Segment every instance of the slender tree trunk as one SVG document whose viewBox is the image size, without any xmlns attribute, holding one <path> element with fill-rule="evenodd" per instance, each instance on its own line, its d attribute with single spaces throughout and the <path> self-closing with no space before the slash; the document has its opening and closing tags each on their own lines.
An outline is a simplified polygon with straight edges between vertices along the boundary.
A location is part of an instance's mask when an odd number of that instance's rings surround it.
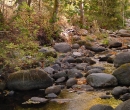
<svg viewBox="0 0 130 110">
<path fill-rule="evenodd" d="M 80 11 L 80 21 L 81 27 L 84 27 L 84 0 L 81 0 L 79 5 Z"/>
<path fill-rule="evenodd" d="M 0 10 L 0 30 L 3 30 L 4 26 L 4 16 L 2 12 L 1 13 L 1 8 Z"/>
<path fill-rule="evenodd" d="M 55 0 L 54 3 L 54 7 L 52 17 L 52 23 L 55 23 L 57 18 L 58 11 L 59 5 L 59 0 Z"/>
<path fill-rule="evenodd" d="M 27 3 L 30 8 L 31 4 L 32 0 L 28 0 Z"/>
</svg>

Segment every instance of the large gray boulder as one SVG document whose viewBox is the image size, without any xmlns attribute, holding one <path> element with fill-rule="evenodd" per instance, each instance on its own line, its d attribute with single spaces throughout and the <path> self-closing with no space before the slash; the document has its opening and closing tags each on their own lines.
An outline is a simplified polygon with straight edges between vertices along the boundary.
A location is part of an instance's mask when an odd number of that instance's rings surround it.
<svg viewBox="0 0 130 110">
<path fill-rule="evenodd" d="M 115 110 L 130 110 L 130 99 L 128 100 L 124 102 L 123 102 L 116 107 Z"/>
<path fill-rule="evenodd" d="M 107 105 L 98 104 L 93 106 L 88 110 L 114 110 L 111 106 Z"/>
<path fill-rule="evenodd" d="M 10 74 L 7 81 L 7 85 L 8 89 L 13 90 L 25 90 L 40 89 L 44 89 L 52 85 L 53 83 L 52 79 L 48 76 L 49 75 L 42 70 L 40 69 L 32 69 L 30 70 L 23 70 Z"/>
<path fill-rule="evenodd" d="M 88 84 L 89 84 L 93 87 L 103 87 L 112 86 L 116 86 L 117 84 L 117 80 L 113 75 L 104 73 L 93 73 L 87 76 L 87 80 Z"/>
<path fill-rule="evenodd" d="M 67 53 L 67 52 L 71 51 L 71 46 L 67 43 L 63 42 L 61 43 L 57 43 L 54 45 L 54 49 L 59 52 L 63 53 Z"/>
<path fill-rule="evenodd" d="M 130 52 L 122 52 L 124 53 L 120 53 L 115 56 L 114 61 L 114 66 L 117 67 L 121 66 L 121 65 L 126 63 L 130 63 Z"/>
<path fill-rule="evenodd" d="M 124 64 L 118 68 L 113 72 L 113 74 L 117 79 L 119 85 L 125 85 L 130 86 L 130 63 L 126 63 L 128 64 Z"/>
</svg>

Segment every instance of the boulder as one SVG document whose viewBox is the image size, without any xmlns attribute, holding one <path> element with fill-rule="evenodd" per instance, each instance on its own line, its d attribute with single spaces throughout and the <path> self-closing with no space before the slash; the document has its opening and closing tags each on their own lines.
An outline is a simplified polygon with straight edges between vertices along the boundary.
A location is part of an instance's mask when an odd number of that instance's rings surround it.
<svg viewBox="0 0 130 110">
<path fill-rule="evenodd" d="M 61 90 L 60 86 L 51 86 L 45 89 L 45 94 L 48 94 L 53 93 L 58 95 L 61 91 Z"/>
<path fill-rule="evenodd" d="M 49 74 L 46 74 L 43 70 L 39 69 L 33 69 L 29 70 L 23 70 L 13 73 L 8 76 L 7 85 L 8 89 L 13 90 L 25 90 L 40 89 L 44 89 L 52 85 L 53 83 L 52 79 L 47 75 Z"/>
<path fill-rule="evenodd" d="M 117 41 L 113 42 L 110 42 L 109 47 L 110 48 L 115 48 L 122 47 L 122 43 Z"/>
<path fill-rule="evenodd" d="M 128 100 L 123 102 L 116 107 L 115 110 L 130 110 L 130 99 Z"/>
<path fill-rule="evenodd" d="M 67 78 L 65 77 L 67 77 L 66 71 L 59 71 L 53 75 L 53 78 L 56 79 L 63 77 Z"/>
<path fill-rule="evenodd" d="M 101 46 L 93 46 L 89 49 L 92 51 L 97 52 L 102 52 L 106 50 L 107 49 Z"/>
<path fill-rule="evenodd" d="M 80 45 L 76 43 L 72 45 L 72 49 L 79 49 Z"/>
<path fill-rule="evenodd" d="M 113 75 L 104 73 L 93 73 L 87 76 L 87 80 L 88 84 L 89 84 L 93 87 L 103 87 L 112 86 L 116 86 L 117 84 L 117 80 Z"/>
<path fill-rule="evenodd" d="M 44 71 L 51 75 L 56 71 L 54 69 L 50 67 L 46 67 L 45 69 L 44 67 Z"/>
<path fill-rule="evenodd" d="M 79 78 L 83 77 L 83 76 L 80 70 L 74 69 L 69 69 L 67 72 L 68 78 Z"/>
<path fill-rule="evenodd" d="M 119 85 L 123 85 L 130 86 L 130 63 L 126 63 L 128 64 L 124 64 L 122 65 L 113 72 L 113 74 L 117 79 Z"/>
<path fill-rule="evenodd" d="M 123 94 L 127 93 L 128 92 L 128 88 L 127 87 L 123 87 L 119 86 L 114 88 L 113 89 L 111 93 L 114 97 L 118 98 Z"/>
<path fill-rule="evenodd" d="M 114 110 L 111 106 L 107 105 L 98 104 L 93 106 L 88 110 Z"/>
<path fill-rule="evenodd" d="M 54 49 L 59 52 L 64 53 L 70 52 L 71 50 L 71 46 L 67 43 L 63 42 L 61 43 L 57 43 L 54 45 Z"/>
<path fill-rule="evenodd" d="M 67 80 L 66 85 L 68 87 L 72 87 L 73 85 L 77 84 L 77 80 L 75 78 L 71 78 Z"/>
<path fill-rule="evenodd" d="M 88 65 L 88 63 L 79 63 L 81 64 L 77 64 L 76 67 L 77 69 L 81 70 L 85 70 Z"/>
<path fill-rule="evenodd" d="M 121 65 L 126 63 L 130 63 L 130 52 L 124 52 L 117 54 L 114 59 L 114 66 L 117 67 L 121 66 Z"/>
</svg>

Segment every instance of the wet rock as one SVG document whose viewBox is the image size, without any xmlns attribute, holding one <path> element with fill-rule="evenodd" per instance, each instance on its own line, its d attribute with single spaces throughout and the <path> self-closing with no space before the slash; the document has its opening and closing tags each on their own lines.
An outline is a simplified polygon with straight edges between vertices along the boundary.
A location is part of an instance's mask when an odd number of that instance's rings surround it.
<svg viewBox="0 0 130 110">
<path fill-rule="evenodd" d="M 112 86 L 116 86 L 117 84 L 117 80 L 113 75 L 104 73 L 100 73 L 96 74 L 98 73 L 94 73 L 92 74 L 91 74 L 87 76 L 87 80 L 88 84 L 89 84 L 93 87 L 103 87 Z"/>
<path fill-rule="evenodd" d="M 117 41 L 113 42 L 110 42 L 109 48 L 115 48 L 122 47 L 122 43 Z"/>
<path fill-rule="evenodd" d="M 60 43 L 56 43 L 54 46 L 54 49 L 59 52 L 64 53 L 70 52 L 71 50 L 71 46 L 68 44 L 64 42 Z"/>
<path fill-rule="evenodd" d="M 52 79 L 47 75 L 49 74 L 46 74 L 43 70 L 39 69 L 33 69 L 29 70 L 23 70 L 10 74 L 7 81 L 7 85 L 8 89 L 13 90 L 24 90 L 39 89 L 44 89 L 52 85 L 53 83 Z"/>
<path fill-rule="evenodd" d="M 76 43 L 72 45 L 72 49 L 79 49 L 80 45 Z"/>
<path fill-rule="evenodd" d="M 82 58 L 76 58 L 75 61 L 75 63 L 83 63 L 83 62 Z"/>
<path fill-rule="evenodd" d="M 94 91 L 94 88 L 89 85 L 81 85 L 81 89 L 85 90 L 86 91 Z"/>
<path fill-rule="evenodd" d="M 54 93 L 58 95 L 61 91 L 61 88 L 58 86 L 51 86 L 45 89 L 45 94 L 47 94 Z"/>
<path fill-rule="evenodd" d="M 103 95 L 99 97 L 102 99 L 109 99 L 113 97 L 109 95 L 108 95 Z"/>
<path fill-rule="evenodd" d="M 130 63 L 126 63 L 128 64 L 124 64 L 122 65 L 113 72 L 113 74 L 117 79 L 119 85 L 128 85 L 129 87 L 130 83 Z"/>
<path fill-rule="evenodd" d="M 52 93 L 48 94 L 44 97 L 49 98 L 57 98 L 58 96 L 56 94 Z"/>
<path fill-rule="evenodd" d="M 85 70 L 88 65 L 88 63 L 79 63 L 81 64 L 77 64 L 76 67 L 77 69 L 81 70 Z"/>
<path fill-rule="evenodd" d="M 93 106 L 88 110 L 114 110 L 111 106 L 107 105 L 98 104 Z"/>
<path fill-rule="evenodd" d="M 67 72 L 68 78 L 79 78 L 83 77 L 83 76 L 80 70 L 74 69 L 69 69 Z"/>
<path fill-rule="evenodd" d="M 46 67 L 47 68 L 43 68 L 45 69 L 43 70 L 51 75 L 56 71 L 54 69 L 50 67 Z"/>
<path fill-rule="evenodd" d="M 130 110 L 130 99 L 128 100 L 123 102 L 116 107 L 115 110 Z"/>
<path fill-rule="evenodd" d="M 122 95 L 119 99 L 123 101 L 125 101 L 129 99 L 130 99 L 130 93 L 126 93 Z"/>
<path fill-rule="evenodd" d="M 75 78 L 71 78 L 67 80 L 66 85 L 68 87 L 72 87 L 73 85 L 77 84 L 77 80 Z"/>
<path fill-rule="evenodd" d="M 103 71 L 103 70 L 96 68 L 92 69 L 91 69 L 88 71 L 87 72 L 85 75 L 85 77 L 86 77 L 91 74 L 94 73 L 102 73 Z"/>
<path fill-rule="evenodd" d="M 48 99 L 37 97 L 32 97 L 30 100 L 32 101 L 44 103 L 48 101 Z"/>
<path fill-rule="evenodd" d="M 117 67 L 121 66 L 121 65 L 126 63 L 130 63 L 130 52 L 123 52 L 121 53 L 116 55 L 114 61 L 114 66 Z"/>
<path fill-rule="evenodd" d="M 52 68 L 56 71 L 60 71 L 61 70 L 61 66 L 59 64 L 55 64 L 50 67 Z"/>
<path fill-rule="evenodd" d="M 127 93 L 128 92 L 128 88 L 127 87 L 123 87 L 119 86 L 114 88 L 113 89 L 111 93 L 114 97 L 118 98 L 123 94 Z"/>
<path fill-rule="evenodd" d="M 99 46 L 93 46 L 93 48 L 92 46 L 90 50 L 96 52 L 102 52 L 106 50 L 106 48 Z"/>
<path fill-rule="evenodd" d="M 66 71 L 58 71 L 58 73 L 55 73 L 53 76 L 54 79 L 59 79 L 57 78 L 65 77 L 66 79 L 67 75 Z"/>
<path fill-rule="evenodd" d="M 74 57 L 70 56 L 69 56 L 65 58 L 64 57 L 62 61 L 65 63 L 66 62 L 71 63 L 75 63 L 75 61 Z"/>
<path fill-rule="evenodd" d="M 82 57 L 82 61 L 85 63 L 89 63 L 87 64 L 92 65 L 96 63 L 95 61 L 88 57 Z"/>
<path fill-rule="evenodd" d="M 58 78 L 55 82 L 56 83 L 61 83 L 65 81 L 67 79 L 64 77 L 60 77 L 62 78 Z"/>
</svg>

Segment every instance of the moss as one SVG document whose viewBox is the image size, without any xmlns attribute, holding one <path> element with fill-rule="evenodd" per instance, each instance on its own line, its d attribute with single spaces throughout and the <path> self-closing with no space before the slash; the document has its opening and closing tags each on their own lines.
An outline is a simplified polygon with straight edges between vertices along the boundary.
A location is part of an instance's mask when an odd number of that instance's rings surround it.
<svg viewBox="0 0 130 110">
<path fill-rule="evenodd" d="M 89 110 L 91 106 L 92 107 L 93 105 L 100 104 L 104 104 L 112 106 L 114 108 L 116 108 L 122 101 L 121 100 L 117 100 L 114 98 L 106 99 L 97 98 L 93 99 L 92 101 L 90 101 L 88 105 L 90 106 L 86 109 L 84 110 Z"/>
</svg>

